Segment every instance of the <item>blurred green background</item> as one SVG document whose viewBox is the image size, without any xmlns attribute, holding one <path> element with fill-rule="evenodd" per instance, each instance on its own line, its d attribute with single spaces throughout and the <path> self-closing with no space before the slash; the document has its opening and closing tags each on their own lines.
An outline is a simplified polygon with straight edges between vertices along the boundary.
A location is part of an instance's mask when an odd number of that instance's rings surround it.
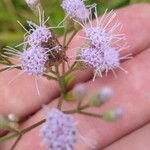
<svg viewBox="0 0 150 150">
<path fill-rule="evenodd" d="M 0 49 L 1 51 L 3 47 L 7 45 L 13 46 L 22 41 L 24 32 L 23 30 L 17 22 L 17 20 L 21 21 L 27 27 L 26 20 L 32 20 L 36 22 L 37 22 L 37 19 L 33 13 L 30 9 L 26 4 L 24 0 L 0 0 Z M 50 22 L 52 25 L 56 25 L 63 19 L 64 15 L 64 14 L 60 6 L 60 4 L 62 0 L 41 0 L 43 7 L 47 16 L 50 16 Z M 125 6 L 126 5 L 128 5 L 132 3 L 143 2 L 150 2 L 150 0 L 87 0 L 89 4 L 94 2 L 98 4 L 98 12 L 99 14 L 103 13 L 106 8 L 113 9 Z M 60 30 L 56 33 L 60 36 L 63 32 L 64 31 Z"/>
</svg>

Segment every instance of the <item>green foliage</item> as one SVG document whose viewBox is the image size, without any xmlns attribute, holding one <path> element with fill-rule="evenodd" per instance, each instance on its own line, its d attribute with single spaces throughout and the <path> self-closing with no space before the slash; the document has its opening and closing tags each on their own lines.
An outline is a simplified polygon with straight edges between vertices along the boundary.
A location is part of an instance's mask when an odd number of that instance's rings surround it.
<svg viewBox="0 0 150 150">
<path fill-rule="evenodd" d="M 23 41 L 22 37 L 24 33 L 22 28 L 21 28 L 17 22 L 17 20 L 21 21 L 27 27 L 26 20 L 33 20 L 37 22 L 37 19 L 33 13 L 30 9 L 26 4 L 24 0 L 1 0 L 0 5 L 0 49 L 8 44 L 13 46 L 19 42 Z M 60 6 L 60 4 L 62 0 L 41 0 L 43 6 L 46 14 L 48 16 L 50 16 L 50 20 L 49 22 L 52 26 L 56 26 L 63 18 L 64 17 L 64 13 Z M 114 9 L 129 4 L 130 0 L 88 0 L 87 1 L 88 4 L 93 3 L 97 3 L 98 7 L 98 12 L 99 14 L 103 13 L 106 8 L 110 9 Z M 55 32 L 59 35 L 58 36 L 62 35 L 63 31 L 63 30 L 60 29 Z M 133 2 L 145 1 L 149 2 L 150 0 L 131 0 Z"/>
<path fill-rule="evenodd" d="M 131 0 L 131 3 L 135 3 L 142 2 L 149 2 L 150 4 L 150 0 Z"/>
</svg>

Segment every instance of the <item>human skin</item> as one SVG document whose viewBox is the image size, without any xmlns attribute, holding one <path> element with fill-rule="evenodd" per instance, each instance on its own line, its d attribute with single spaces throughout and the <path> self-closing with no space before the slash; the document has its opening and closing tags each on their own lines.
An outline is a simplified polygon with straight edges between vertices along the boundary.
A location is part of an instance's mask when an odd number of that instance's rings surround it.
<svg viewBox="0 0 150 150">
<path fill-rule="evenodd" d="M 111 107 L 121 107 L 124 111 L 124 117 L 114 123 L 110 123 L 97 119 L 85 116 L 77 115 L 79 114 L 74 115 L 78 123 L 78 128 L 83 136 L 92 140 L 97 143 L 96 149 L 104 148 L 106 150 L 119 150 L 124 148 L 126 150 L 134 149 L 139 150 L 148 150 L 150 146 L 148 140 L 150 137 L 150 123 L 150 91 L 149 93 L 150 85 L 150 62 L 149 64 L 150 56 L 150 4 L 138 4 L 117 10 L 117 17 L 123 24 L 123 32 L 127 36 L 128 44 L 131 46 L 122 53 L 124 54 L 133 53 L 134 58 L 126 61 L 121 64 L 129 73 L 127 74 L 121 71 L 117 71 L 117 79 L 110 73 L 105 77 L 96 79 L 94 83 L 92 80 L 92 75 L 91 71 L 81 71 L 76 73 L 77 78 L 75 83 L 82 82 L 87 86 L 88 93 L 92 93 L 101 87 L 106 86 L 112 87 L 114 91 L 114 95 L 111 101 L 100 108 L 88 110 L 92 112 L 101 112 Z M 41 108 L 41 104 L 47 104 L 51 107 L 56 106 L 60 92 L 59 88 L 56 82 L 52 81 L 48 81 L 45 79 L 40 79 L 38 83 L 40 91 L 40 97 L 37 94 L 33 77 L 24 75 L 16 79 L 14 83 L 10 85 L 6 85 L 18 71 L 14 70 L 15 71 L 4 72 L 0 74 L 0 81 L 1 85 L 0 92 L 0 113 L 8 113 L 13 112 L 22 118 L 30 116 L 22 125 L 23 128 L 27 127 L 39 121 L 44 118 L 44 114 Z M 41 139 L 39 133 L 40 126 L 24 135 L 18 144 L 15 150 L 44 150 L 45 148 L 41 143 Z M 85 150 L 90 149 L 90 145 L 86 144 L 80 140 L 76 145 L 76 149 L 81 150 Z M 14 141 L 10 141 L 0 145 L 0 149 L 5 150 L 9 150 Z M 70 48 L 78 47 L 81 41 L 78 36 L 75 38 L 70 46 Z M 64 109 L 69 109 L 74 106 L 74 103 L 65 103 Z M 75 52 L 71 52 L 69 55 L 73 56 Z"/>
</svg>

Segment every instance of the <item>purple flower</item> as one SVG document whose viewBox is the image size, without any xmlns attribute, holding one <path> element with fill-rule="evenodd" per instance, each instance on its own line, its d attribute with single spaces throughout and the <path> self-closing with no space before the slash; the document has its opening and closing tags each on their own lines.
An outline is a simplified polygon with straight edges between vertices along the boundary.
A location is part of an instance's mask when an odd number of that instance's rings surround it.
<svg viewBox="0 0 150 150">
<path fill-rule="evenodd" d="M 31 47 L 29 48 L 21 54 L 21 58 L 20 56 L 21 62 L 21 67 L 24 72 L 31 75 L 37 75 L 35 76 L 43 75 L 43 74 L 45 70 L 45 65 L 48 59 L 48 54 L 44 51 L 46 50 L 40 47 Z"/>
<path fill-rule="evenodd" d="M 87 67 L 92 69 L 93 71 L 94 69 L 94 77 L 93 79 L 94 81 L 96 76 L 101 76 L 102 78 L 102 74 L 104 71 L 107 75 L 107 73 L 110 69 L 113 73 L 115 77 L 116 75 L 114 70 L 117 68 L 118 68 L 122 70 L 126 73 L 128 72 L 120 66 L 120 60 L 124 59 L 128 59 L 132 57 L 129 55 L 128 55 L 121 57 L 119 53 L 119 50 L 111 47 L 104 47 L 100 48 L 89 46 L 88 47 L 84 47 L 80 49 L 80 52 L 79 56 L 80 58 L 76 61 L 80 61 L 83 62 L 86 66 Z"/>
<path fill-rule="evenodd" d="M 28 45 L 34 47 L 40 46 L 41 47 L 42 47 L 44 43 L 44 45 L 49 43 L 53 37 L 52 33 L 50 29 L 56 27 L 48 27 L 46 24 L 49 19 L 49 16 L 45 21 L 44 15 L 44 11 L 41 11 L 39 7 L 38 9 L 39 17 L 39 25 L 38 25 L 31 21 L 27 21 L 28 24 L 30 28 L 28 31 L 18 20 L 18 22 L 21 26 L 26 32 L 24 38 L 25 36 L 24 42 L 23 42 L 16 46 L 17 47 L 24 45 L 26 46 Z"/>
<path fill-rule="evenodd" d="M 86 20 L 89 16 L 90 15 L 89 11 L 86 7 L 83 1 L 84 0 L 63 0 L 62 4 L 61 5 L 61 6 L 65 11 L 67 15 L 71 18 L 76 19 L 80 21 Z"/>
<path fill-rule="evenodd" d="M 77 134 L 76 123 L 72 116 L 64 114 L 64 113 L 57 109 L 54 109 L 54 108 L 50 110 L 46 110 L 48 111 L 47 114 L 46 121 L 43 125 L 41 129 L 40 133 L 43 139 L 43 143 L 44 142 L 48 145 L 48 149 L 51 150 L 65 150 L 70 149 L 68 150 L 73 150 L 74 145 L 76 142 L 78 137 Z"/>
<path fill-rule="evenodd" d="M 78 23 L 83 27 L 83 31 L 85 34 L 85 36 L 82 36 L 80 37 L 85 39 L 94 46 L 97 47 L 105 46 L 106 47 L 111 46 L 115 44 L 118 44 L 121 40 L 125 41 L 126 38 L 125 38 L 124 34 L 122 34 L 118 33 L 122 27 L 122 25 L 116 18 L 116 13 L 112 11 L 110 11 L 107 15 L 107 9 L 103 16 L 101 16 L 101 19 L 98 18 L 97 13 L 96 7 L 95 5 L 95 10 L 96 24 L 91 20 L 90 19 L 88 23 L 82 23 L 77 20 L 74 20 Z"/>
<path fill-rule="evenodd" d="M 108 48 L 108 49 L 104 51 L 104 55 L 105 69 L 107 73 L 109 71 L 107 70 L 112 70 L 116 68 L 119 68 L 120 66 L 120 56 L 118 51 L 113 48 L 109 47 L 111 48 Z"/>
<path fill-rule="evenodd" d="M 106 46 L 104 45 L 109 45 L 111 41 L 111 39 L 109 35 L 105 32 L 104 33 L 100 27 L 88 27 L 84 29 L 85 34 L 87 39 L 90 41 L 93 46 L 97 47 Z"/>
<path fill-rule="evenodd" d="M 30 36 L 27 37 L 27 43 L 31 46 L 35 46 L 33 47 L 38 46 L 42 46 L 42 44 L 47 43 L 48 43 L 48 42 L 52 37 L 52 35 L 49 29 L 45 26 L 40 26 L 42 27 L 36 27 L 38 28 L 34 29 L 32 33 L 28 35 Z"/>
<path fill-rule="evenodd" d="M 104 59 L 102 51 L 101 51 L 98 49 L 94 47 L 84 47 L 80 49 L 80 59 L 82 60 L 78 60 L 82 62 L 86 65 L 86 66 L 94 70 L 96 75 L 98 75 L 102 76 L 101 74 L 105 69 Z"/>
<path fill-rule="evenodd" d="M 85 36 L 80 36 L 85 39 L 86 39 L 87 46 L 80 49 L 80 53 L 79 55 L 80 59 L 77 61 L 79 61 L 83 62 L 86 66 L 94 70 L 94 76 L 93 81 L 97 75 L 102 76 L 102 72 L 103 72 L 107 73 L 110 69 L 116 77 L 116 75 L 114 69 L 118 68 L 122 70 L 126 73 L 128 72 L 120 66 L 120 60 L 124 59 L 128 59 L 131 58 L 131 54 L 121 57 L 119 53 L 121 51 L 127 48 L 127 44 L 125 40 L 126 39 L 124 35 L 117 32 L 121 29 L 122 26 L 121 23 L 115 20 L 117 14 L 112 11 L 111 11 L 107 14 L 106 15 L 107 11 L 106 11 L 99 21 L 98 18 L 96 8 L 96 6 L 94 7 L 95 9 L 96 25 L 93 25 L 92 20 L 91 21 L 90 19 L 88 24 L 86 24 L 76 21 L 77 22 L 83 27 L 83 31 L 85 32 Z"/>
</svg>

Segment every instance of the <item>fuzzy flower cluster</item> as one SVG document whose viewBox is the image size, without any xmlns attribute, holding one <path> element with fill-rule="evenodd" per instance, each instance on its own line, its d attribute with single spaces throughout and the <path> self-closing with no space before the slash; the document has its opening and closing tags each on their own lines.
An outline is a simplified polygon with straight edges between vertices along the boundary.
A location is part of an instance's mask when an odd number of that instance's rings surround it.
<svg viewBox="0 0 150 150">
<path fill-rule="evenodd" d="M 19 56 L 20 60 L 21 60 L 20 65 L 24 73 L 26 73 L 30 75 L 39 76 L 43 75 L 44 72 L 46 68 L 46 64 L 50 61 L 49 58 L 53 58 L 57 54 L 60 49 L 60 48 L 59 44 L 55 42 L 53 44 L 54 39 L 52 38 L 54 38 L 49 27 L 46 26 L 46 23 L 48 19 L 45 22 L 44 16 L 44 12 L 41 12 L 40 8 L 39 11 L 39 25 L 36 24 L 30 21 L 27 21 L 28 24 L 30 28 L 30 30 L 28 30 L 19 22 L 18 22 L 23 28 L 26 31 L 25 36 L 24 42 L 16 46 L 23 46 L 24 51 L 22 53 L 17 50 L 18 49 L 10 48 L 10 47 L 5 49 L 7 54 L 15 55 Z M 28 1 L 28 3 L 31 2 L 37 2 L 35 1 Z"/>
<path fill-rule="evenodd" d="M 89 40 L 93 46 L 98 47 L 96 48 L 110 44 L 111 39 L 109 35 L 105 32 L 103 32 L 103 30 L 99 27 L 87 27 L 86 29 L 85 27 L 85 31 L 84 29 L 87 39 L 89 39 Z"/>
<path fill-rule="evenodd" d="M 65 11 L 67 15 L 71 18 L 80 20 L 81 21 L 86 20 L 89 16 L 90 15 L 89 11 L 86 7 L 83 1 L 84 0 L 63 0 L 62 4 L 61 5 L 61 6 Z"/>
<path fill-rule="evenodd" d="M 124 41 L 125 38 L 124 35 L 117 33 L 117 30 L 121 28 L 121 24 L 119 22 L 115 22 L 115 19 L 116 15 L 112 10 L 110 13 L 106 14 L 106 13 L 101 17 L 100 22 L 97 17 L 97 12 L 95 12 L 96 20 L 96 26 L 93 26 L 90 22 L 90 26 L 88 25 L 84 25 L 77 21 L 83 28 L 85 35 L 85 37 L 81 37 L 87 40 L 88 45 L 81 48 L 80 51 L 80 59 L 79 61 L 83 62 L 86 66 L 91 68 L 95 71 L 94 80 L 97 75 L 102 76 L 102 72 L 103 72 L 107 73 L 110 69 L 114 74 L 115 76 L 115 72 L 114 69 L 119 68 L 124 71 L 126 72 L 120 65 L 120 60 L 123 59 L 128 59 L 130 55 L 125 56 L 121 57 L 119 53 L 121 50 L 125 49 L 125 45 L 121 46 L 122 45 L 116 46 L 117 45 L 118 45 L 120 41 Z"/>
<path fill-rule="evenodd" d="M 40 132 L 44 142 L 48 145 L 49 150 L 73 150 L 74 144 L 76 143 L 78 135 L 77 137 L 77 134 L 76 123 L 72 116 L 64 114 L 60 110 L 56 109 L 52 108 L 54 109 L 48 110 L 46 121 L 43 125 Z"/>
<path fill-rule="evenodd" d="M 41 26 L 43 27 L 38 27 L 30 34 L 29 35 L 27 39 L 28 44 L 31 46 L 42 46 L 43 43 L 47 43 L 52 37 L 52 35 L 50 31 L 46 26 Z"/>
<path fill-rule="evenodd" d="M 44 49 L 40 47 L 31 47 L 29 48 L 21 54 L 21 66 L 22 70 L 24 70 L 27 74 L 36 75 L 34 76 L 42 75 L 45 69 L 45 65 L 47 60 L 48 60 L 48 56 Z"/>
<path fill-rule="evenodd" d="M 52 37 L 52 35 L 49 29 L 45 26 L 38 26 L 32 23 L 29 23 L 29 25 L 31 28 L 30 32 L 27 32 L 28 34 L 26 38 L 25 44 L 30 46 L 22 53 L 20 58 L 21 60 L 21 67 L 24 72 L 31 75 L 37 75 L 35 76 L 43 75 L 44 71 L 45 71 L 45 67 L 46 63 L 48 60 L 48 52 L 52 50 L 47 48 L 42 47 L 43 42 L 44 43 L 47 43 Z"/>
</svg>

